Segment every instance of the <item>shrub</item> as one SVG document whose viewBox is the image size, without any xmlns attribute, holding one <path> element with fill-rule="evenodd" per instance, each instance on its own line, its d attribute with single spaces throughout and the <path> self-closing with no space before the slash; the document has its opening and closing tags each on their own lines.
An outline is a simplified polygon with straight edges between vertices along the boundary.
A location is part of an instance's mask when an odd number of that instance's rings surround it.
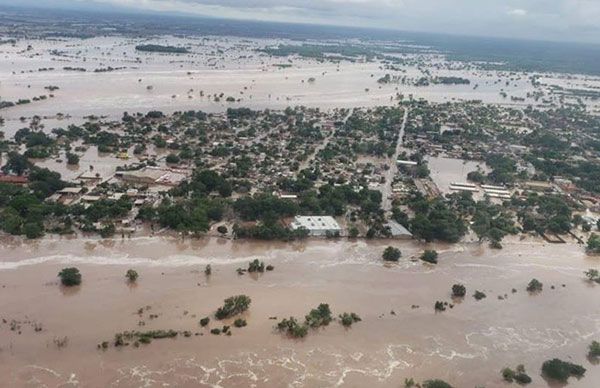
<svg viewBox="0 0 600 388">
<path fill-rule="evenodd" d="M 436 301 L 434 307 L 435 311 L 445 311 L 446 309 L 444 302 L 438 301 Z"/>
<path fill-rule="evenodd" d="M 396 262 L 400 259 L 401 255 L 401 251 L 399 249 L 389 246 L 384 250 L 384 251 L 382 255 L 383 260 Z"/>
<path fill-rule="evenodd" d="M 134 269 L 129 269 L 126 273 L 126 275 L 125 275 L 129 282 L 136 282 L 139 276 L 137 272 L 138 271 L 132 270 Z"/>
<path fill-rule="evenodd" d="M 210 276 L 212 273 L 212 268 L 210 264 L 206 265 L 204 272 L 206 276 Z"/>
<path fill-rule="evenodd" d="M 209 317 L 205 317 L 200 320 L 200 325 L 203 327 L 207 326 L 209 324 L 210 320 L 210 318 Z"/>
<path fill-rule="evenodd" d="M 274 266 L 272 265 L 267 265 L 266 268 L 267 271 L 272 271 L 274 270 Z"/>
<path fill-rule="evenodd" d="M 545 361 L 542 366 L 542 373 L 545 377 L 565 383 L 569 377 L 574 376 L 578 378 L 582 377 L 585 374 L 586 370 L 583 366 L 560 360 L 561 359 L 554 358 L 554 359 Z"/>
<path fill-rule="evenodd" d="M 249 263 L 248 270 L 249 273 L 258 272 L 262 273 L 263 272 L 264 272 L 265 267 L 264 262 L 262 262 L 257 259 L 256 259 Z"/>
<path fill-rule="evenodd" d="M 515 373 L 511 368 L 505 367 L 507 368 L 502 369 L 501 373 L 503 378 L 506 382 L 513 382 L 515 374 Z"/>
<path fill-rule="evenodd" d="M 169 154 L 166 158 L 166 162 L 170 164 L 178 164 L 180 161 L 180 157 L 174 154 Z"/>
<path fill-rule="evenodd" d="M 65 268 L 61 271 L 60 271 L 58 275 L 61 281 L 62 285 L 69 287 L 73 286 L 80 285 L 82 280 L 82 276 L 79 270 L 73 266 L 69 268 Z"/>
<path fill-rule="evenodd" d="M 220 335 L 221 333 L 221 329 L 217 328 L 212 328 L 214 329 L 211 329 L 210 333 L 214 335 Z"/>
<path fill-rule="evenodd" d="M 483 292 L 476 290 L 473 296 L 476 300 L 480 300 L 484 298 L 486 298 L 486 294 Z"/>
<path fill-rule="evenodd" d="M 534 278 L 529 283 L 527 287 L 527 291 L 532 292 L 540 292 L 542 291 L 543 285 L 541 282 Z"/>
<path fill-rule="evenodd" d="M 244 327 L 248 325 L 247 324 L 246 320 L 239 318 L 234 321 L 234 326 L 238 328 Z"/>
<path fill-rule="evenodd" d="M 596 341 L 593 341 L 589 346 L 588 358 L 589 357 L 595 359 L 600 358 L 600 343 Z"/>
<path fill-rule="evenodd" d="M 589 270 L 584 272 L 589 281 L 593 281 L 599 283 L 600 283 L 600 273 L 598 270 L 594 269 L 589 269 Z"/>
<path fill-rule="evenodd" d="M 454 284 L 452 287 L 452 295 L 455 297 L 464 297 L 466 294 L 466 288 L 464 285 L 460 284 Z"/>
<path fill-rule="evenodd" d="M 332 314 L 328 304 L 321 303 L 316 309 L 312 309 L 309 313 L 305 318 L 306 322 L 309 326 L 314 328 L 327 325 L 331 322 L 332 318 Z"/>
<path fill-rule="evenodd" d="M 226 226 L 222 225 L 221 225 L 217 227 L 217 231 L 221 234 L 227 234 L 228 232 L 228 230 Z"/>
<path fill-rule="evenodd" d="M 525 368 L 522 364 L 517 366 L 516 370 L 512 370 L 511 368 L 504 368 L 501 372 L 504 380 L 508 382 L 512 382 L 514 381 L 522 385 L 530 384 L 532 380 L 530 376 L 526 374 Z"/>
<path fill-rule="evenodd" d="M 42 226 L 39 223 L 35 222 L 28 222 L 30 223 L 26 223 L 23 227 L 23 231 L 25 235 L 28 239 L 33 239 L 41 237 L 44 235 L 44 231 Z"/>
<path fill-rule="evenodd" d="M 361 319 L 357 314 L 353 313 L 348 313 L 344 312 L 343 314 L 339 315 L 340 321 L 343 326 L 348 327 L 352 325 L 354 323 L 359 322 L 362 320 Z"/>
<path fill-rule="evenodd" d="M 67 158 L 67 164 L 70 165 L 78 165 L 80 159 L 78 155 L 70 152 L 67 152 L 66 156 Z"/>
<path fill-rule="evenodd" d="M 224 300 L 224 305 L 218 308 L 217 312 L 215 313 L 215 317 L 220 320 L 225 319 L 246 311 L 249 307 L 251 300 L 249 296 L 243 295 L 237 295 Z"/>
<path fill-rule="evenodd" d="M 302 338 L 306 336 L 308 332 L 308 326 L 305 324 L 300 324 L 293 316 L 288 319 L 284 319 L 277 324 L 277 329 L 282 332 L 284 332 L 288 335 L 295 338 Z"/>
<path fill-rule="evenodd" d="M 433 264 L 437 264 L 438 262 L 438 255 L 437 251 L 433 250 L 425 250 L 421 256 L 420 259 L 426 262 Z"/>
<path fill-rule="evenodd" d="M 422 385 L 423 388 L 453 388 L 451 385 L 442 380 L 436 379 L 432 380 L 426 380 Z"/>
</svg>

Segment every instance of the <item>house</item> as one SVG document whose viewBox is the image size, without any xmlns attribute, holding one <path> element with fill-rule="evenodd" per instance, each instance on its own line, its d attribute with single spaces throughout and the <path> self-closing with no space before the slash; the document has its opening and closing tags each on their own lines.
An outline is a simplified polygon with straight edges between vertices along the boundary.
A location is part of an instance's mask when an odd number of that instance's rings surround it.
<svg viewBox="0 0 600 388">
<path fill-rule="evenodd" d="M 0 183 L 3 183 L 17 185 L 22 186 L 27 184 L 28 182 L 28 177 L 26 176 L 10 175 L 0 174 Z"/>
<path fill-rule="evenodd" d="M 342 231 L 341 227 L 333 217 L 329 216 L 296 216 L 290 226 L 292 230 L 303 229 L 307 229 L 310 236 L 318 236 L 339 235 Z"/>
<path fill-rule="evenodd" d="M 391 220 L 390 220 L 383 226 L 389 229 L 390 233 L 393 238 L 406 239 L 410 239 L 413 237 L 412 236 L 411 232 L 407 230 L 404 226 L 395 221 Z"/>
</svg>

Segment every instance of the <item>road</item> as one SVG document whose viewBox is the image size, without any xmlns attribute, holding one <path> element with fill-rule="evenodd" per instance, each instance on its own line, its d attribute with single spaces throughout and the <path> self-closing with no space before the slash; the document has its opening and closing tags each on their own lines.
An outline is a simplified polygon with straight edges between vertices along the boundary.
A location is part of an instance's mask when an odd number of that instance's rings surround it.
<svg viewBox="0 0 600 388">
<path fill-rule="evenodd" d="M 299 171 L 301 171 L 309 167 L 312 161 L 317 155 L 321 150 L 325 149 L 328 144 L 333 136 L 336 130 L 334 128 L 323 141 L 318 145 L 310 156 L 300 164 Z M 354 111 L 354 109 L 350 108 L 348 113 L 342 121 L 345 124 L 350 117 Z"/>
<path fill-rule="evenodd" d="M 382 208 L 386 213 L 391 211 L 392 207 L 392 199 L 391 201 L 393 179 L 396 175 L 398 171 L 398 166 L 397 161 L 403 144 L 403 140 L 405 128 L 407 121 L 409 110 L 405 108 L 403 120 L 400 129 L 399 136 L 395 152 L 391 159 L 392 161 L 390 168 L 384 173 L 385 181 L 384 185 L 380 186 L 380 190 L 382 193 Z"/>
</svg>

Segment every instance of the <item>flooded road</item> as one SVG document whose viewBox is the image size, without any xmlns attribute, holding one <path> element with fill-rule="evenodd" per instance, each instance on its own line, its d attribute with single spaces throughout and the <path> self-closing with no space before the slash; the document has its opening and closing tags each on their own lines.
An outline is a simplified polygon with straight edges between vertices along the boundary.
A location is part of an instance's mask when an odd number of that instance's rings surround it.
<svg viewBox="0 0 600 388">
<path fill-rule="evenodd" d="M 600 287 L 584 281 L 583 270 L 600 267 L 598 259 L 586 256 L 579 245 L 546 245 L 534 240 L 506 242 L 504 250 L 494 251 L 477 244 L 434 246 L 440 253 L 440 264 L 432 266 L 409 260 L 425 247 L 412 242 L 392 243 L 404 252 L 398 265 L 385 265 L 379 257 L 390 241 L 311 241 L 292 243 L 233 242 L 219 239 L 176 241 L 165 238 L 139 238 L 128 240 L 45 239 L 31 244 L 8 240 L 0 249 L 0 319 L 0 363 L 1 387 L 79 386 L 150 387 L 169 385 L 188 387 L 327 387 L 402 386 L 405 378 L 442 378 L 457 387 L 504 387 L 499 370 L 523 363 L 533 379 L 532 387 L 549 386 L 539 374 L 542 361 L 556 357 L 581 364 L 588 370 L 582 380 L 570 379 L 570 387 L 598 387 L 600 369 L 585 358 L 590 341 L 600 339 Z M 363 320 L 346 329 L 336 321 L 319 330 L 311 330 L 305 340 L 292 340 L 274 331 L 276 320 L 291 316 L 301 318 L 320 303 L 329 303 L 334 315 L 355 311 Z M 249 326 L 233 330 L 232 336 L 211 335 L 208 330 L 231 322 L 212 322 L 202 329 L 197 321 L 212 314 L 226 297 L 243 293 L 253 298 L 249 311 L 243 314 Z M 146 345 L 98 350 L 96 344 L 112 340 L 117 331 L 159 329 L 189 330 L 192 336 L 158 340 Z M 65 266 L 77 266 L 84 276 L 81 287 L 62 289 L 55 275 Z M 257 257 L 276 269 L 258 276 L 238 275 L 235 271 Z M 459 282 L 468 288 L 464 300 L 452 301 L 449 288 Z M 531 295 L 524 288 L 534 276 L 545 285 L 541 294 Z M 129 267 L 141 273 L 136 286 L 126 284 L 124 274 Z M 455 303 L 453 308 L 437 314 L 432 307 L 437 300 Z M 478 289 L 488 296 L 478 302 L 471 296 Z M 204 276 L 205 264 L 212 264 L 212 276 Z M 55 341 L 68 337 L 67 344 L 60 348 Z M 20 324 L 17 330 L 10 329 L 12 319 Z M 149 306 L 141 316 L 136 312 Z"/>
</svg>

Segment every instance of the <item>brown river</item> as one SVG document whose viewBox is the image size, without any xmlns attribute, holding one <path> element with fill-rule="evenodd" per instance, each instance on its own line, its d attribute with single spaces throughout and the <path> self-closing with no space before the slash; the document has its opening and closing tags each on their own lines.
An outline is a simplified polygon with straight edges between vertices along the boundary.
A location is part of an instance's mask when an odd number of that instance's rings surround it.
<svg viewBox="0 0 600 388">
<path fill-rule="evenodd" d="M 47 238 L 38 242 L 5 241 L 0 248 L 0 387 L 403 387 L 405 378 L 446 380 L 455 387 L 506 387 L 499 372 L 503 367 L 524 364 L 533 381 L 530 387 L 550 386 L 539 374 L 543 361 L 556 357 L 583 365 L 588 370 L 582 380 L 570 379 L 569 387 L 600 387 L 600 368 L 586 358 L 588 343 L 600 339 L 600 286 L 584 281 L 583 270 L 600 267 L 600 259 L 586 256 L 582 247 L 574 244 L 550 245 L 533 240 L 507 242 L 503 250 L 496 251 L 479 244 L 437 245 L 441 260 L 437 267 L 410 260 L 425 247 L 413 242 L 392 242 L 404 253 L 398 264 L 385 265 L 380 254 L 391 241 L 310 241 L 291 243 L 234 242 L 220 239 L 184 240 L 147 237 L 121 240 L 69 239 Z M 355 311 L 363 320 L 346 329 L 336 321 L 298 341 L 276 333 L 274 318 L 301 317 L 322 302 L 329 304 L 334 314 Z M 223 325 L 212 320 L 207 328 L 201 328 L 198 320 L 213 313 L 226 297 L 244 293 L 253 299 L 249 310 L 243 314 L 249 326 L 232 330 L 232 336 L 210 334 L 209 329 Z M 124 330 L 190 330 L 191 338 L 180 334 L 175 339 L 157 339 L 146 345 L 98 350 L 97 345 Z M 58 285 L 57 273 L 66 266 L 77 266 L 83 274 L 83 285 L 67 290 Z M 235 273 L 255 257 L 276 268 L 258 276 Z M 456 282 L 467 287 L 467 296 L 461 301 L 451 301 L 450 288 Z M 531 296 L 524 288 L 534 276 L 544 284 L 543 292 Z M 131 267 L 141 274 L 135 286 L 126 284 L 124 273 Z M 437 314 L 432 306 L 438 300 L 456 304 Z M 488 296 L 477 302 L 471 295 L 478 289 Z M 203 267 L 212 264 L 212 276 L 206 277 Z"/>
</svg>

